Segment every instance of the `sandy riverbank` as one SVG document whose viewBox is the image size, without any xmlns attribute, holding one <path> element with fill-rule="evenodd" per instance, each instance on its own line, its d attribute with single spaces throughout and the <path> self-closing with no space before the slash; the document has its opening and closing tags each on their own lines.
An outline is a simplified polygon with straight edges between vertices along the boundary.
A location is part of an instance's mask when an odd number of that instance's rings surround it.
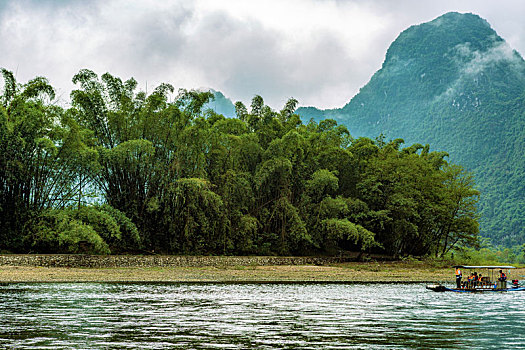
<svg viewBox="0 0 525 350">
<path fill-rule="evenodd" d="M 376 263 L 346 263 L 327 266 L 304 265 L 300 266 L 236 266 L 214 267 L 158 267 L 90 268 L 37 267 L 21 266 L 0 266 L 0 282 L 381 282 L 416 282 L 439 281 L 452 281 L 454 277 L 452 269 L 431 267 L 418 264 L 411 264 L 396 262 L 380 262 Z"/>
<path fill-rule="evenodd" d="M 107 267 L 103 268 L 95 267 L 52 267 L 30 266 L 12 266 L 8 265 L 0 266 L 0 283 L 19 282 L 205 282 L 240 282 L 244 283 L 271 282 L 422 282 L 453 282 L 455 278 L 453 269 L 449 267 L 441 267 L 417 261 L 407 262 L 395 261 L 397 262 L 350 262 L 330 264 L 321 266 L 315 265 L 235 265 L 227 264 L 216 266 L 160 266 L 138 267 Z M 512 271 L 511 278 L 525 275 L 525 268 L 521 268 Z"/>
</svg>

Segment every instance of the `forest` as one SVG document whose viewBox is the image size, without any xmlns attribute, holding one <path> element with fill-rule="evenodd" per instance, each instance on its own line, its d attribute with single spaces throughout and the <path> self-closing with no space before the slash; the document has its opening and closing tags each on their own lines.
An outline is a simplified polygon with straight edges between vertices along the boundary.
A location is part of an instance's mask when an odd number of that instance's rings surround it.
<svg viewBox="0 0 525 350">
<path fill-rule="evenodd" d="M 401 136 L 409 143 L 431 144 L 433 150 L 445 150 L 449 155 L 448 161 L 460 164 L 475 175 L 476 187 L 481 193 L 478 209 L 480 214 L 480 235 L 491 239 L 494 244 L 508 248 L 522 246 L 525 242 L 525 155 L 525 62 L 519 53 L 513 50 L 488 24 L 485 20 L 474 14 L 448 13 L 430 22 L 413 26 L 402 32 L 390 46 L 382 66 L 369 81 L 343 108 L 327 110 L 300 107 L 296 113 L 304 117 L 303 122 L 314 116 L 316 121 L 331 117 L 348 127 L 353 135 L 373 137 L 381 133 L 393 138 Z"/>
<path fill-rule="evenodd" d="M 71 78 L 76 87 L 67 108 L 55 101 L 55 91 L 46 78 L 37 77 L 24 84 L 18 83 L 12 72 L 2 69 L 3 87 L 0 103 L 0 248 L 3 253 L 178 254 L 199 255 L 327 255 L 350 251 L 383 253 L 392 256 L 443 256 L 456 247 L 474 247 L 478 244 L 479 218 L 476 207 L 479 195 L 471 175 L 458 165 L 448 163 L 446 152 L 430 152 L 429 145 L 414 144 L 406 147 L 402 139 L 386 140 L 381 134 L 376 138 L 353 138 L 346 127 L 330 119 L 303 123 L 295 111 L 299 102 L 291 97 L 280 111 L 271 110 L 260 96 L 255 96 L 248 107 L 240 102 L 235 103 L 236 118 L 227 118 L 203 107 L 213 97 L 212 93 L 182 89 L 176 92 L 173 86 L 163 83 L 149 93 L 137 90 L 138 83 L 132 78 L 125 81 L 108 73 L 100 76 L 85 68 Z"/>
</svg>

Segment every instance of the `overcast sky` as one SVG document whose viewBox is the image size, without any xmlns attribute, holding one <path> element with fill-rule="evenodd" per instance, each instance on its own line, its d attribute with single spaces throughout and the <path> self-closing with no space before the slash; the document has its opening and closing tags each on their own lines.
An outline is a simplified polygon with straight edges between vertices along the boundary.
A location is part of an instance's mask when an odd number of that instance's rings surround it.
<svg viewBox="0 0 525 350">
<path fill-rule="evenodd" d="M 346 1 L 296 0 L 265 1 L 233 0 L 229 1 L 209 0 L 186 1 L 76 0 L 72 1 L 50 0 L 0 0 L 0 66 L 16 73 L 18 81 L 24 83 L 36 76 L 46 76 L 57 90 L 63 101 L 67 102 L 73 86 L 70 79 L 80 68 L 90 68 L 100 75 L 107 72 L 125 79 L 135 77 L 141 89 L 152 88 L 163 82 L 171 83 L 176 88 L 215 88 L 234 101 L 240 100 L 248 104 L 255 94 L 260 94 L 268 104 L 279 110 L 288 98 L 295 97 L 301 104 L 327 108 L 341 107 L 350 100 L 380 67 L 390 43 L 407 27 L 431 20 L 449 11 L 472 12 L 486 19 L 496 31 L 523 55 L 525 51 L 525 0 L 350 0 Z"/>
</svg>

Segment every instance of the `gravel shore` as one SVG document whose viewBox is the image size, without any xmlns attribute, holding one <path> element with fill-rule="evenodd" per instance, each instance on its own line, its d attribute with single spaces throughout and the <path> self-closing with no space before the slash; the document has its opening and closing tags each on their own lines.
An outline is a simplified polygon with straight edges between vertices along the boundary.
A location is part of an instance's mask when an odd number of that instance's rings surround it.
<svg viewBox="0 0 525 350">
<path fill-rule="evenodd" d="M 221 283 L 230 282 L 259 283 L 276 282 L 416 282 L 441 281 L 453 281 L 453 269 L 433 268 L 426 268 L 396 263 L 346 263 L 330 266 L 317 266 L 313 265 L 295 266 L 249 266 L 205 267 L 160 267 L 92 268 L 31 267 L 25 266 L 0 266 L 0 282 L 217 282 Z"/>
<path fill-rule="evenodd" d="M 350 262 L 320 266 L 316 265 L 248 265 L 235 265 L 192 267 L 120 267 L 98 268 L 22 266 L 0 266 L 0 283 L 27 282 L 165 282 L 174 283 L 179 282 L 208 283 L 276 283 L 303 282 L 307 283 L 324 282 L 337 283 L 382 282 L 390 283 L 397 282 L 455 282 L 454 271 L 451 267 L 441 267 L 417 261 L 409 262 Z M 525 268 L 520 268 L 512 271 L 511 279 L 525 275 Z"/>
</svg>

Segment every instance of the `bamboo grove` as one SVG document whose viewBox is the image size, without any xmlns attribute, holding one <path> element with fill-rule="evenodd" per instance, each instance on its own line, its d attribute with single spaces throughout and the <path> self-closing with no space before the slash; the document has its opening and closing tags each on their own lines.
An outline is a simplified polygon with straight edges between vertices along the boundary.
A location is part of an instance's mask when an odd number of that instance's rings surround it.
<svg viewBox="0 0 525 350">
<path fill-rule="evenodd" d="M 162 84 L 149 94 L 138 90 L 135 79 L 124 81 L 107 73 L 99 77 L 91 70 L 81 70 L 72 78 L 77 88 L 71 94 L 70 106 L 66 109 L 55 102 L 54 90 L 45 78 L 38 77 L 23 85 L 16 82 L 12 73 L 4 69 L 0 111 L 0 245 L 3 252 L 76 253 L 110 254 L 131 253 L 261 255 L 298 255 L 333 254 L 343 251 L 377 252 L 395 256 L 412 255 L 443 255 L 456 246 L 476 244 L 478 238 L 477 193 L 470 175 L 457 165 L 447 164 L 445 152 L 429 152 L 429 146 L 417 144 L 402 148 L 403 140 L 353 138 L 345 127 L 331 119 L 303 124 L 295 111 L 298 102 L 291 98 L 280 112 L 267 107 L 260 96 L 254 97 L 249 108 L 238 101 L 235 106 L 237 118 L 227 118 L 203 107 L 214 96 L 209 92 L 180 90 L 177 95 L 170 84 Z"/>
</svg>

